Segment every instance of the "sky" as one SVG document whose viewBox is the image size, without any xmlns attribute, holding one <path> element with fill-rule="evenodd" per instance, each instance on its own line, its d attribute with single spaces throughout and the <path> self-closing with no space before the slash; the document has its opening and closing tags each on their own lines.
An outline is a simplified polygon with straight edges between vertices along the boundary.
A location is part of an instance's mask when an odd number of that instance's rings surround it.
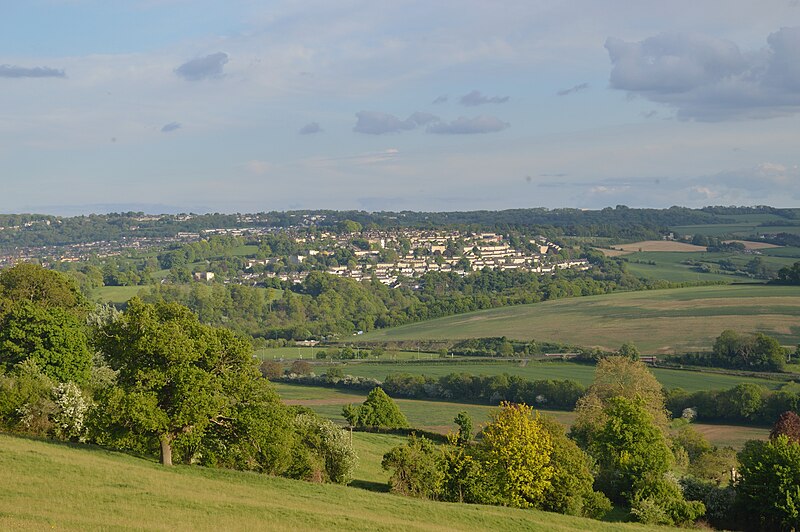
<svg viewBox="0 0 800 532">
<path fill-rule="evenodd" d="M 283 0 L 0 0 L 0 212 L 78 213 L 141 210 L 149 212 L 249 212 L 302 209 L 422 210 L 439 211 L 547 207 L 599 208 L 623 204 L 633 207 L 728 205 L 800 207 L 800 0 L 545 1 Z"/>
</svg>

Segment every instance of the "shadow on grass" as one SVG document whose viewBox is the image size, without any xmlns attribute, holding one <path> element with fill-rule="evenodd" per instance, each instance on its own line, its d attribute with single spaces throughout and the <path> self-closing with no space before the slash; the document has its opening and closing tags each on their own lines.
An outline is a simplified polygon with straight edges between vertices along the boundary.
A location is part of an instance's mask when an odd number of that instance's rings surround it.
<svg viewBox="0 0 800 532">
<path fill-rule="evenodd" d="M 382 492 L 384 493 L 389 492 L 389 487 L 387 483 L 382 482 L 378 482 L 363 480 L 353 480 L 348 486 L 375 492 Z"/>
</svg>

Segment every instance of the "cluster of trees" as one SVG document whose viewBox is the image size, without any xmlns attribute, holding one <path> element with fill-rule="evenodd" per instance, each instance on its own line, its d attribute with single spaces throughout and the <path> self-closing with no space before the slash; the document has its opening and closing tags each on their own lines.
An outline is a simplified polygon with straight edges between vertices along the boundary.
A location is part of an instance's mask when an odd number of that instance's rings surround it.
<svg viewBox="0 0 800 532">
<path fill-rule="evenodd" d="M 382 385 L 389 394 L 400 397 L 444 399 L 483 403 L 495 405 L 505 402 L 522 403 L 544 407 L 571 410 L 586 390 L 584 386 L 573 380 L 541 380 L 531 381 L 515 375 L 502 374 L 493 376 L 477 375 L 462 372 L 435 377 L 403 373 L 388 375 Z"/>
<path fill-rule="evenodd" d="M 791 285 L 800 285 L 800 262 L 795 262 L 791 267 L 787 266 L 780 269 L 775 280 L 773 282 L 774 284 Z"/>
<path fill-rule="evenodd" d="M 392 473 L 389 482 L 392 491 L 401 494 L 445 501 L 503 505 L 544 510 L 598 518 L 612 508 L 609 500 L 592 488 L 591 459 L 566 436 L 561 426 L 552 420 L 540 417 L 527 405 L 504 403 L 484 428 L 480 440 L 473 441 L 471 422 L 464 412 L 454 420 L 459 424 L 459 433 L 450 435 L 448 445 L 436 446 L 429 440 L 411 435 L 407 443 L 391 450 L 384 455 L 382 467 Z"/>
<path fill-rule="evenodd" d="M 758 385 L 745 383 L 726 390 L 703 390 L 690 393 L 680 388 L 673 388 L 666 394 L 668 409 L 677 417 L 689 408 L 696 420 L 704 421 L 751 425 L 768 426 L 784 411 L 800 411 L 800 386 L 794 383 L 788 383 L 779 390 L 773 391 Z"/>
<path fill-rule="evenodd" d="M 542 417 L 522 403 L 504 402 L 477 439 L 473 440 L 471 422 L 464 412 L 454 420 L 460 430 L 448 437 L 448 444 L 438 446 L 426 439 L 412 436 L 407 443 L 384 454 L 383 467 L 392 473 L 389 482 L 393 492 L 432 499 L 536 508 L 597 518 L 610 509 L 611 501 L 630 510 L 630 518 L 647 524 L 690 525 L 701 518 L 715 527 L 786 530 L 798 527 L 800 498 L 796 488 L 800 481 L 800 418 L 792 411 L 781 414 L 768 441 L 750 441 L 738 455 L 732 448 L 715 448 L 690 425 L 697 413 L 688 408 L 672 421 L 661 386 L 643 364 L 629 357 L 615 356 L 599 360 L 594 382 L 577 404 L 575 422 L 568 436 L 556 422 Z M 746 394 L 745 390 L 739 389 L 729 395 Z"/>
<path fill-rule="evenodd" d="M 318 481 L 349 482 L 356 462 L 355 452 L 339 428 L 309 411 L 285 406 L 258 369 L 249 341 L 226 329 L 203 325 L 189 309 L 175 304 L 162 303 L 151 305 L 133 298 L 123 314 L 110 307 L 91 310 L 69 277 L 31 265 L 20 265 L 0 273 L 0 425 L 4 430 L 73 441 L 84 441 L 139 453 L 159 455 L 164 466 L 177 462 L 250 470 Z"/>
<path fill-rule="evenodd" d="M 761 333 L 740 333 L 730 329 L 722 332 L 715 340 L 711 354 L 687 354 L 670 358 L 679 363 L 694 365 L 719 367 L 761 372 L 778 372 L 783 371 L 788 354 L 776 339 Z"/>
</svg>

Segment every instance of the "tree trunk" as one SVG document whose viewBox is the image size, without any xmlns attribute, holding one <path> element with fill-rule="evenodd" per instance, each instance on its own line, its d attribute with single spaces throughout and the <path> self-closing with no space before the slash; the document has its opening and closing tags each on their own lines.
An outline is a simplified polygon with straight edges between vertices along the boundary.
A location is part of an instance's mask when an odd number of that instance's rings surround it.
<svg viewBox="0 0 800 532">
<path fill-rule="evenodd" d="M 172 466 L 172 448 L 171 446 L 172 438 L 169 434 L 165 434 L 160 437 L 161 453 L 161 464 L 164 466 Z"/>
</svg>

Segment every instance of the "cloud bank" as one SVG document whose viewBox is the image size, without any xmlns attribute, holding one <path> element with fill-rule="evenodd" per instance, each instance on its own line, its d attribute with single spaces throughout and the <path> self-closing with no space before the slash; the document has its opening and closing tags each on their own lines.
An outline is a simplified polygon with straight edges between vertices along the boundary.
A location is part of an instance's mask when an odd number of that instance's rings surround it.
<svg viewBox="0 0 800 532">
<path fill-rule="evenodd" d="M 5 64 L 0 66 L 0 78 L 62 78 L 66 77 L 65 71 L 48 67 L 33 67 L 31 68 Z"/>
<path fill-rule="evenodd" d="M 767 37 L 767 47 L 753 51 L 743 51 L 733 42 L 697 33 L 663 33 L 638 42 L 627 42 L 612 37 L 607 39 L 605 45 L 613 66 L 610 76 L 611 87 L 652 101 L 669 105 L 677 109 L 677 118 L 704 121 L 718 121 L 734 119 L 765 118 L 795 114 L 800 110 L 800 27 L 780 29 Z"/>
<path fill-rule="evenodd" d="M 437 123 L 432 125 L 427 128 L 427 132 L 437 134 L 482 134 L 502 131 L 511 125 L 495 117 L 482 115 L 474 118 L 461 117 L 449 123 Z"/>
</svg>

